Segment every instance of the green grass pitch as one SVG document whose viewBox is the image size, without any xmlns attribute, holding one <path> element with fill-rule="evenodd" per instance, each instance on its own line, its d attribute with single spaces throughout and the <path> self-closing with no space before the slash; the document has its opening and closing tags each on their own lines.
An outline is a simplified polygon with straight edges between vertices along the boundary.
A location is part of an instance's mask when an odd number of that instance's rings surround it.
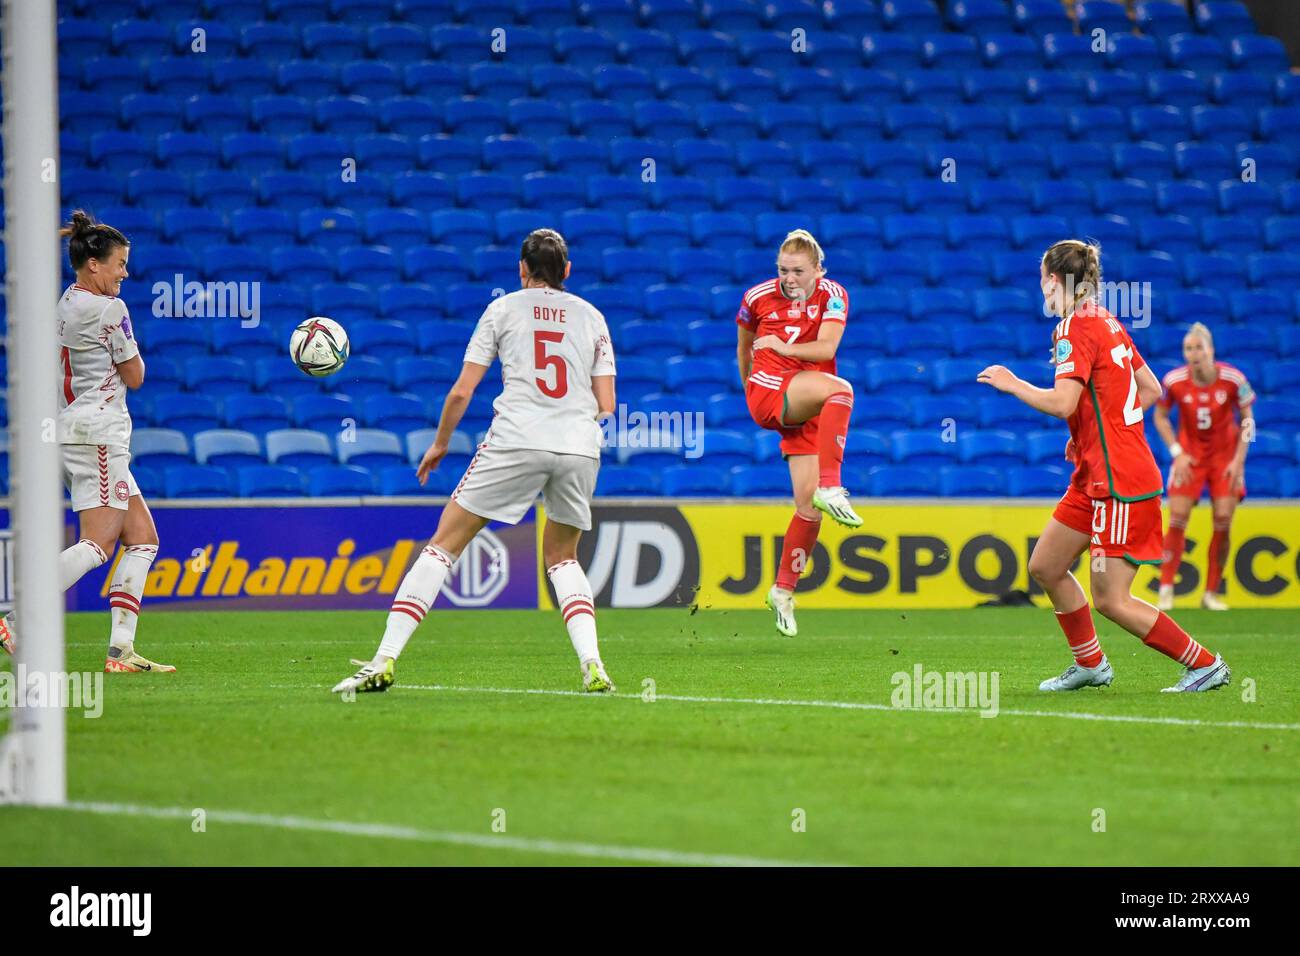
<svg viewBox="0 0 1300 956">
<path fill-rule="evenodd" d="M 796 640 L 776 636 L 768 612 L 601 611 L 602 653 L 621 693 L 614 699 L 563 693 L 500 693 L 486 689 L 573 692 L 579 671 L 557 614 L 541 612 L 461 612 L 439 609 L 431 614 L 398 664 L 396 688 L 346 702 L 326 691 L 377 645 L 385 613 L 147 613 L 141 620 L 140 650 L 181 669 L 174 675 L 107 675 L 104 713 L 98 720 L 68 713 L 69 799 L 108 805 L 98 811 L 0 808 L 4 863 L 15 865 L 394 865 L 786 862 L 835 864 L 1296 865 L 1300 860 L 1300 712 L 1295 683 L 1300 611 L 1175 612 L 1192 634 L 1228 659 L 1235 673 L 1230 688 L 1201 695 L 1161 695 L 1180 668 L 1104 621 L 1098 629 L 1118 675 L 1112 688 L 1048 696 L 1035 688 L 1069 663 L 1064 641 L 1047 610 L 804 611 Z M 895 675 L 919 663 L 928 671 L 998 671 L 999 716 L 889 709 Z M 107 614 L 69 616 L 69 670 L 102 667 Z M 876 709 L 770 703 L 775 700 L 874 704 Z M 655 701 L 642 699 L 646 678 L 654 681 Z M 194 809 L 204 811 L 204 829 L 195 833 Z M 156 808 L 146 816 L 120 806 Z"/>
</svg>

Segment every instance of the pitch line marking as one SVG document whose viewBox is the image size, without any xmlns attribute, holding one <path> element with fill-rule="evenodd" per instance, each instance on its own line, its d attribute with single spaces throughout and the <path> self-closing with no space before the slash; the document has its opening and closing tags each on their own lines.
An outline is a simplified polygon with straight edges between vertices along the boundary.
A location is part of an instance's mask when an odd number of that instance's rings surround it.
<svg viewBox="0 0 1300 956">
<path fill-rule="evenodd" d="M 207 810 L 206 819 L 211 822 L 340 835 L 529 852 L 541 854 L 681 866 L 732 867 L 795 867 L 835 865 L 722 854 L 712 854 L 647 847 L 610 845 L 524 837 L 430 830 L 398 825 L 317 819 L 229 810 Z M 160 807 L 131 804 L 76 801 L 47 809 L 117 816 L 125 815 L 158 819 L 192 819 L 192 808 Z"/>
<path fill-rule="evenodd" d="M 1155 724 L 1196 727 L 1300 731 L 1300 724 L 1229 721 L 1212 721 L 1193 718 L 1159 717 L 1101 714 L 1085 712 L 1060 712 L 998 708 L 998 715 L 1053 718 L 1125 723 Z M 947 714 L 980 714 L 979 708 L 898 708 L 885 704 L 861 702 L 692 696 L 655 693 L 655 700 L 695 703 L 743 704 L 765 706 L 787 706 L 886 712 L 921 712 Z M 580 691 L 544 689 L 472 687 L 443 685 L 409 685 L 397 684 L 396 689 L 438 692 L 478 693 L 584 697 L 595 696 L 642 700 L 640 694 L 589 695 Z"/>
</svg>

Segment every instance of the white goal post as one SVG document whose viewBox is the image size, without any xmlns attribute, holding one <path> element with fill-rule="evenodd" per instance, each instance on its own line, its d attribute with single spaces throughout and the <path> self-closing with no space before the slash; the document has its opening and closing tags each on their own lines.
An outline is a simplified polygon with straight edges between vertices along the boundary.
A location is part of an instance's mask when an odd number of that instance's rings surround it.
<svg viewBox="0 0 1300 956">
<path fill-rule="evenodd" d="M 1 0 L 5 229 L 8 371 L 12 553 L 16 564 L 15 603 L 19 631 L 15 674 L 47 676 L 39 683 L 53 687 L 53 677 L 64 672 L 64 601 L 58 573 L 58 559 L 64 537 L 61 465 L 53 427 L 56 413 L 58 347 L 54 318 L 60 278 L 58 230 L 62 173 L 59 165 L 56 14 L 56 0 Z M 60 701 L 44 696 L 44 706 L 22 707 L 26 691 L 22 680 L 16 683 L 19 704 L 7 722 L 8 735 L 0 741 L 0 801 L 52 806 L 66 802 L 65 716 Z"/>
</svg>

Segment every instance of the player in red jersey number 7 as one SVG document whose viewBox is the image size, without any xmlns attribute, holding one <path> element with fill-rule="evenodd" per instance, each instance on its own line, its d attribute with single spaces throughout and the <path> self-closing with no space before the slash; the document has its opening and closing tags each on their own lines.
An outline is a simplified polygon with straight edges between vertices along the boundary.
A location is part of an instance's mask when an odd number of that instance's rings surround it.
<svg viewBox="0 0 1300 956">
<path fill-rule="evenodd" d="M 777 631 L 789 637 L 796 634 L 793 591 L 817 540 L 822 512 L 843 526 L 860 527 L 863 520 L 854 512 L 841 481 L 841 469 L 853 402 L 852 385 L 835 374 L 835 355 L 848 318 L 848 297 L 843 287 L 825 277 L 824 254 L 814 237 L 804 229 L 789 232 L 778 253 L 777 276 L 747 290 L 736 316 L 738 328 L 738 362 L 750 414 L 758 425 L 781 433 L 780 447 L 790 469 L 796 509 L 785 536 L 780 564 L 766 603 L 775 611 Z"/>
<path fill-rule="evenodd" d="M 1047 313 L 1060 317 L 1052 338 L 1055 379 L 1051 390 L 1032 386 L 998 364 L 979 373 L 978 380 L 1017 397 L 1035 409 L 1068 421 L 1070 433 L 1066 454 L 1076 465 L 1069 488 L 1061 499 L 1029 558 L 1029 572 L 1051 599 L 1075 661 L 1058 677 L 1043 681 L 1039 690 L 1056 691 L 1110 685 L 1114 674 L 1097 638 L 1087 597 L 1069 569 L 1082 552 L 1090 552 L 1092 602 L 1100 613 L 1187 669 L 1181 679 L 1166 692 L 1206 691 L 1228 684 L 1231 672 L 1223 659 L 1202 647 L 1165 613 L 1130 593 L 1138 565 L 1161 563 L 1161 475 L 1145 439 L 1143 413 L 1161 394 L 1160 384 L 1117 319 L 1095 301 L 1101 275 L 1099 247 L 1076 240 L 1066 240 L 1049 247 L 1041 263 L 1040 280 Z"/>
</svg>

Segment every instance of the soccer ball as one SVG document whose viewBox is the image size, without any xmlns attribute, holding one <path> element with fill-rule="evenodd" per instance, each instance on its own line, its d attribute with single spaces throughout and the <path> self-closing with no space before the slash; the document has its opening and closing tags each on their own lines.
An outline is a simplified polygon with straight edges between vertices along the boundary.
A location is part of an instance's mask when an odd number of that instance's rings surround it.
<svg viewBox="0 0 1300 956">
<path fill-rule="evenodd" d="M 347 334 L 340 324 L 331 319 L 323 317 L 312 317 L 299 325 L 292 334 L 290 341 L 290 353 L 293 361 L 298 368 L 310 376 L 321 377 L 333 374 L 343 367 L 350 355 L 350 344 Z"/>
</svg>

